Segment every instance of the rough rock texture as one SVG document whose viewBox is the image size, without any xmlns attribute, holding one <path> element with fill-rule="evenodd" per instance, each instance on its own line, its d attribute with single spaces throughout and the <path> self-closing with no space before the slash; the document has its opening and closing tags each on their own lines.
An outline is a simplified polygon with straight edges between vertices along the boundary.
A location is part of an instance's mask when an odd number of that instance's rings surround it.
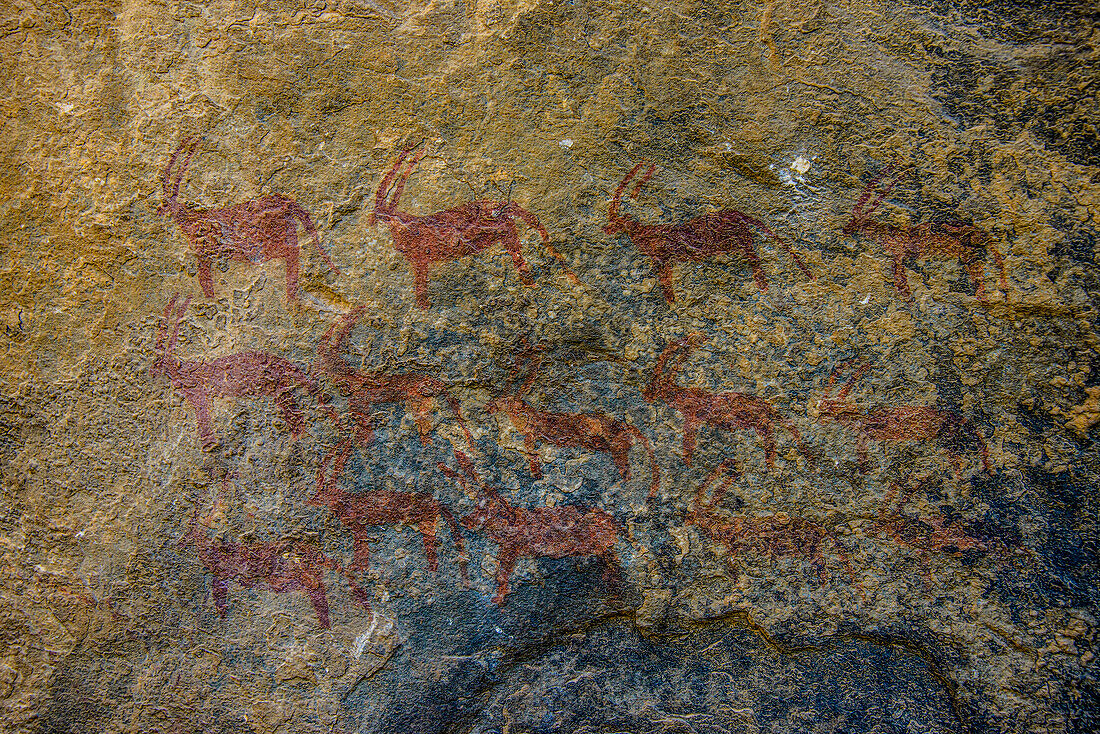
<svg viewBox="0 0 1100 734">
<path fill-rule="evenodd" d="M 1100 16 L 1088 2 L 517 2 L 391 4 L 388 0 L 104 4 L 14 0 L 0 14 L 0 361 L 0 729 L 48 732 L 1086 732 L 1100 728 L 1097 647 L 1100 378 L 1097 246 L 1100 206 Z"/>
</svg>

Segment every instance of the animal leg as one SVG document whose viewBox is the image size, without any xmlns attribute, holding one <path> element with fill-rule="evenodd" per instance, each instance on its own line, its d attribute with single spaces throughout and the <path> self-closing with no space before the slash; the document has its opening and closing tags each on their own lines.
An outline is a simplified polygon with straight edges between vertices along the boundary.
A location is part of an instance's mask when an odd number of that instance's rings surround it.
<svg viewBox="0 0 1100 734">
<path fill-rule="evenodd" d="M 429 571 L 434 572 L 438 571 L 438 563 L 436 550 L 437 542 L 436 528 L 438 519 L 433 517 L 431 520 L 425 520 L 417 524 L 418 529 L 422 536 L 425 554 L 427 559 Z"/>
<path fill-rule="evenodd" d="M 766 452 L 766 462 L 769 469 L 773 468 L 777 453 L 776 441 L 773 426 L 769 423 L 763 423 L 756 428 L 759 433 Z"/>
<path fill-rule="evenodd" d="M 428 283 L 428 267 L 426 262 L 424 263 L 409 261 L 413 271 L 416 301 L 419 308 L 425 310 L 429 309 L 431 305 L 427 295 Z"/>
<path fill-rule="evenodd" d="M 857 444 L 856 448 L 858 465 L 861 472 L 867 472 L 870 466 L 870 462 L 868 450 L 868 440 L 867 436 L 861 433 L 857 438 Z"/>
<path fill-rule="evenodd" d="M 629 433 L 621 432 L 614 439 L 611 443 L 611 456 L 614 463 L 618 470 L 623 481 L 629 481 L 632 475 L 629 458 L 629 450 L 633 444 L 633 440 Z"/>
<path fill-rule="evenodd" d="M 667 303 L 672 303 L 676 301 L 672 283 L 672 268 L 670 263 L 663 262 L 659 262 L 655 264 L 655 269 L 662 293 Z"/>
<path fill-rule="evenodd" d="M 292 437 L 296 438 L 305 430 L 304 417 L 298 405 L 295 397 L 291 389 L 284 389 L 277 394 L 276 401 L 280 414 L 290 430 Z"/>
<path fill-rule="evenodd" d="M 209 396 L 203 388 L 184 391 L 184 398 L 192 405 L 196 413 L 197 429 L 202 445 L 203 450 L 209 450 L 217 443 L 211 423 L 210 416 L 211 401 Z"/>
<path fill-rule="evenodd" d="M 541 468 L 537 444 L 533 435 L 529 433 L 524 435 L 524 440 L 525 452 L 528 454 L 530 471 L 533 477 L 537 479 L 541 479 L 543 475 Z"/>
<path fill-rule="evenodd" d="M 420 396 L 415 396 L 409 398 L 406 402 L 406 410 L 413 415 L 414 422 L 417 427 L 421 444 L 424 446 L 428 445 L 432 426 L 432 398 L 428 398 Z"/>
<path fill-rule="evenodd" d="M 893 276 L 895 289 L 898 294 L 907 300 L 912 300 L 913 297 L 908 284 L 908 277 L 904 265 L 904 253 L 900 251 L 894 254 L 893 261 Z"/>
<path fill-rule="evenodd" d="M 498 567 L 496 576 L 497 586 L 497 590 L 492 600 L 495 605 L 502 606 L 506 597 L 510 592 L 509 580 L 518 555 L 515 550 L 507 546 L 501 546 L 497 556 Z"/>
<path fill-rule="evenodd" d="M 220 616 L 225 616 L 227 605 L 227 597 L 229 585 L 229 579 L 215 575 L 212 582 L 212 595 L 215 608 Z"/>
<path fill-rule="evenodd" d="M 213 298 L 214 294 L 213 290 L 212 261 L 209 257 L 201 255 L 197 255 L 197 274 L 200 285 L 206 298 Z"/>
<path fill-rule="evenodd" d="M 300 253 L 297 232 L 296 233 L 297 224 L 292 218 L 288 217 L 285 242 L 282 253 L 285 264 L 287 302 L 293 302 L 298 300 L 297 294 L 298 288 L 299 264 Z"/>
<path fill-rule="evenodd" d="M 313 583 L 304 586 L 305 590 L 309 596 L 319 621 L 320 626 L 324 629 L 330 629 L 330 618 L 326 590 L 321 580 L 318 578 L 313 580 Z"/>
<path fill-rule="evenodd" d="M 685 417 L 684 428 L 684 433 L 682 445 L 682 451 L 684 458 L 685 466 L 691 466 L 692 457 L 696 446 L 696 442 L 699 423 L 697 419 L 693 417 Z"/>
<path fill-rule="evenodd" d="M 973 285 L 975 290 L 975 296 L 983 303 L 988 303 L 985 290 L 984 281 L 984 262 L 976 257 L 970 257 L 964 262 L 969 278 Z"/>
<path fill-rule="evenodd" d="M 530 286 L 534 285 L 530 267 L 523 256 L 517 230 L 514 224 L 511 224 L 511 231 L 508 235 L 504 245 L 510 256 L 517 271 L 517 275 L 524 284 Z"/>
<path fill-rule="evenodd" d="M 370 550 L 368 542 L 365 537 L 353 537 L 353 560 L 349 567 L 349 571 L 354 571 L 357 573 L 364 573 L 368 571 L 370 566 Z"/>
<path fill-rule="evenodd" d="M 768 286 L 759 257 L 756 252 L 751 236 L 746 236 L 742 244 L 742 253 L 745 259 L 752 269 L 754 279 L 759 291 L 763 292 L 767 292 Z"/>
</svg>

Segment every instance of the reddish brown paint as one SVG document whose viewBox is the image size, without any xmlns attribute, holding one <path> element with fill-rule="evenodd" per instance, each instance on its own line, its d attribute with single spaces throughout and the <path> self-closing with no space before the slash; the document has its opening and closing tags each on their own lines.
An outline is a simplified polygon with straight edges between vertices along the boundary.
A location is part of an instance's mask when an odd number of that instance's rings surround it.
<svg viewBox="0 0 1100 734">
<path fill-rule="evenodd" d="M 437 527 L 441 517 L 450 527 L 454 543 L 459 552 L 458 564 L 464 583 L 468 582 L 465 544 L 455 517 L 447 506 L 429 495 L 389 490 L 375 490 L 352 495 L 339 487 L 338 480 L 352 449 L 351 440 L 345 440 L 332 451 L 322 463 L 317 479 L 317 494 L 309 503 L 328 507 L 351 533 L 354 541 L 354 559 L 350 568 L 358 572 L 369 570 L 369 532 L 376 526 L 405 525 L 416 528 L 422 537 L 425 554 L 431 573 L 438 570 L 437 551 Z M 332 475 L 326 479 L 325 466 L 332 460 Z"/>
<path fill-rule="evenodd" d="M 512 201 L 478 200 L 426 216 L 418 216 L 397 210 L 398 203 L 408 179 L 415 165 L 424 155 L 423 150 L 410 156 L 411 150 L 402 152 L 379 186 L 370 220 L 372 226 L 378 219 L 389 226 L 394 247 L 406 258 L 413 273 L 417 305 L 424 310 L 431 306 L 427 294 L 429 268 L 435 264 L 459 259 L 499 244 L 510 254 L 522 283 L 533 286 L 530 268 L 523 256 L 515 219 L 519 219 L 538 232 L 548 253 L 560 262 L 569 278 L 575 283 L 579 281 L 567 265 L 565 258 L 550 245 L 548 234 L 535 216 Z"/>
<path fill-rule="evenodd" d="M 937 221 L 902 227 L 891 226 L 871 219 L 873 213 L 897 183 L 904 171 L 898 173 L 874 199 L 866 212 L 863 208 L 871 198 L 882 179 L 892 171 L 895 166 L 889 165 L 867 185 L 853 209 L 852 217 L 842 230 L 845 235 L 860 234 L 876 242 L 892 260 L 894 286 L 899 295 L 908 300 L 913 299 L 904 263 L 919 259 L 943 259 L 958 258 L 966 269 L 978 299 L 987 303 L 984 282 L 984 261 L 987 254 L 992 255 L 999 273 L 999 282 L 1002 290 L 1007 291 L 1007 283 L 1002 256 L 992 243 L 988 233 L 968 223 L 959 221 Z"/>
<path fill-rule="evenodd" d="M 720 465 L 697 490 L 686 522 L 697 527 L 704 535 L 729 549 L 731 562 L 742 552 L 750 552 L 776 559 L 784 557 L 802 557 L 816 568 L 823 583 L 831 579 L 826 566 L 825 543 L 831 544 L 861 596 L 865 594 L 857 579 L 843 546 L 829 530 L 819 524 L 801 517 L 782 514 L 752 517 L 742 516 L 724 517 L 715 511 L 726 491 L 741 475 L 729 461 Z M 726 475 L 709 500 L 704 499 L 707 489 L 722 474 Z"/>
<path fill-rule="evenodd" d="M 698 388 L 682 387 L 675 382 L 676 373 L 693 349 L 707 340 L 701 334 L 693 333 L 688 336 L 672 342 L 660 354 L 643 396 L 649 403 L 659 400 L 670 405 L 684 416 L 683 452 L 685 464 L 690 466 L 699 428 L 702 423 L 729 430 L 754 429 L 761 438 L 766 452 L 767 465 L 772 468 L 777 454 L 774 430 L 776 423 L 786 429 L 794 438 L 802 454 L 812 463 L 798 430 L 764 399 L 739 392 L 712 393 Z"/>
<path fill-rule="evenodd" d="M 323 375 L 347 397 L 349 413 L 359 445 L 365 448 L 373 442 L 373 409 L 379 404 L 404 403 L 407 411 L 413 415 L 422 445 L 427 445 L 431 431 L 433 407 L 436 399 L 441 398 L 447 403 L 471 445 L 474 441 L 463 418 L 459 401 L 451 395 L 445 382 L 432 375 L 414 372 L 390 375 L 380 371 L 354 370 L 341 356 L 348 336 L 364 309 L 359 306 L 328 329 L 318 343 L 317 356 L 312 372 Z"/>
<path fill-rule="evenodd" d="M 727 210 L 700 216 L 679 224 L 644 224 L 621 213 L 622 194 L 629 183 L 646 164 L 638 163 L 625 177 L 614 192 L 608 215 L 609 223 L 604 229 L 609 236 L 625 231 L 637 249 L 651 259 L 666 301 L 672 304 L 675 300 L 671 279 L 673 263 L 681 261 L 699 261 L 723 254 L 733 253 L 739 256 L 751 267 L 759 291 L 767 291 L 768 287 L 755 246 L 753 228 L 780 244 L 807 278 L 813 277 L 799 257 L 784 240 L 780 238 L 759 220 L 736 210 Z M 656 166 L 650 164 L 647 171 L 636 183 L 630 198 L 636 199 L 642 187 L 653 175 Z"/>
<path fill-rule="evenodd" d="M 521 388 L 516 393 L 499 395 L 486 406 L 489 413 L 505 412 L 516 430 L 524 436 L 524 444 L 529 460 L 531 474 L 539 479 L 542 475 L 536 442 L 540 440 L 563 448 L 576 447 L 610 454 L 623 480 L 628 482 L 632 476 L 628 453 L 636 440 L 643 445 L 651 466 L 651 484 L 649 496 L 654 496 L 660 486 L 660 473 L 650 441 L 640 430 L 603 412 L 593 411 L 582 413 L 559 413 L 537 409 L 522 399 L 533 383 L 541 357 L 535 363 Z"/>
<path fill-rule="evenodd" d="M 845 399 L 857 381 L 869 368 L 869 364 L 862 364 L 834 399 L 828 396 L 843 365 L 838 366 L 830 376 L 824 395 L 818 403 L 819 421 L 832 420 L 857 433 L 857 456 L 861 470 L 866 471 L 870 463 L 867 447 L 868 441 L 935 441 L 949 456 L 957 474 L 961 474 L 962 460 L 957 450 L 964 448 L 978 453 L 985 471 L 990 472 L 987 444 L 981 434 L 972 423 L 958 414 L 926 406 L 900 406 L 892 408 L 877 408 L 865 413 L 860 411 L 855 404 Z"/>
<path fill-rule="evenodd" d="M 322 247 L 319 233 L 309 213 L 294 200 L 281 194 L 271 194 L 221 209 L 196 209 L 178 201 L 182 178 L 201 140 L 186 137 L 173 153 L 164 171 L 162 185 L 165 201 L 158 209 L 159 215 L 170 214 L 188 241 L 196 256 L 199 282 L 206 297 L 213 298 L 212 265 L 216 259 L 225 258 L 236 261 L 257 263 L 283 258 L 286 272 L 286 293 L 288 301 L 296 301 L 300 255 L 297 228 L 300 223 L 331 270 L 340 272 Z M 185 150 L 186 155 L 175 176 L 170 172 L 178 157 Z"/>
<path fill-rule="evenodd" d="M 173 311 L 179 294 L 172 297 L 164 311 L 164 320 L 159 329 L 156 346 L 157 358 L 151 370 L 152 374 L 168 376 L 175 390 L 195 409 L 199 435 L 204 449 L 210 449 L 216 442 L 209 415 L 213 398 L 272 397 L 295 438 L 304 430 L 304 419 L 294 395 L 295 389 L 305 389 L 324 405 L 328 398 L 318 390 L 312 377 L 291 361 L 273 354 L 253 350 L 225 356 L 208 361 L 179 359 L 174 354 L 181 319 L 189 306 L 190 298 L 185 299 L 181 306 Z M 165 346 L 169 320 L 172 324 L 171 336 Z"/>
<path fill-rule="evenodd" d="M 279 594 L 301 591 L 309 595 L 321 628 L 330 629 L 329 608 L 322 570 L 328 569 L 344 575 L 356 600 L 369 612 L 371 608 L 369 596 L 339 564 L 325 556 L 316 545 L 299 540 L 282 539 L 270 542 L 248 543 L 231 542 L 220 538 L 212 539 L 194 518 L 189 531 L 178 543 L 192 545 L 204 567 L 213 575 L 212 594 L 216 610 L 221 617 L 226 613 L 229 584 L 234 581 L 246 588 L 265 588 Z"/>
<path fill-rule="evenodd" d="M 510 590 L 510 576 L 518 559 L 523 557 L 552 558 L 597 556 L 605 562 L 605 581 L 612 583 L 619 578 L 619 565 L 614 546 L 618 538 L 618 524 L 611 515 L 601 510 L 583 511 L 571 506 L 523 508 L 510 505 L 497 490 L 481 482 L 472 471 L 472 464 L 466 456 L 456 451 L 456 457 L 463 468 L 479 485 L 476 509 L 461 519 L 461 524 L 468 529 L 482 531 L 498 546 L 495 604 L 503 605 Z M 458 474 L 441 465 L 445 473 L 465 483 Z"/>
</svg>

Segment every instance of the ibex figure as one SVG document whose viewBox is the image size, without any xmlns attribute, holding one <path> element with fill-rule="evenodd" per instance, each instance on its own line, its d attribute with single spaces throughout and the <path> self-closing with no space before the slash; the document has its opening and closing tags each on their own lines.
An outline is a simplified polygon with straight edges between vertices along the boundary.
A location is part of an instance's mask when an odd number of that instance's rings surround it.
<svg viewBox="0 0 1100 734">
<path fill-rule="evenodd" d="M 312 377 L 291 361 L 266 352 L 253 350 L 216 358 L 210 361 L 182 360 L 174 354 L 181 320 L 191 302 L 189 297 L 176 309 L 178 294 L 172 297 L 164 311 L 164 319 L 159 329 L 156 345 L 157 357 L 151 371 L 153 375 L 166 375 L 175 389 L 195 410 L 199 435 L 204 449 L 212 449 L 216 441 L 210 418 L 212 398 L 273 397 L 294 438 L 305 429 L 304 419 L 295 397 L 295 390 L 304 389 L 316 398 L 319 404 L 327 404 L 327 397 L 317 389 Z M 171 335 L 167 336 L 171 320 Z"/>
<path fill-rule="evenodd" d="M 256 263 L 283 258 L 286 271 L 286 293 L 288 301 L 297 301 L 297 292 L 300 255 L 297 228 L 300 222 L 331 271 L 340 272 L 322 247 L 319 233 L 309 213 L 292 199 L 280 194 L 271 194 L 221 209 L 195 209 L 178 200 L 181 182 L 188 166 L 201 140 L 186 137 L 172 154 L 163 174 L 162 186 L 165 202 L 157 210 L 160 215 L 171 214 L 196 255 L 199 282 L 206 297 L 213 298 L 212 264 L 219 258 Z M 172 169 L 180 154 L 185 152 L 184 158 L 173 177 Z"/>
<path fill-rule="evenodd" d="M 394 247 L 407 259 L 413 274 L 417 306 L 424 310 L 431 306 L 427 293 L 429 268 L 436 263 L 457 260 L 500 243 L 509 254 L 524 285 L 533 285 L 530 268 L 523 256 L 515 219 L 519 219 L 539 232 L 547 252 L 561 263 L 572 282 L 580 284 L 575 275 L 568 267 L 565 258 L 550 245 L 548 233 L 533 214 L 512 201 L 478 200 L 427 216 L 419 216 L 397 210 L 397 206 L 407 181 L 415 165 L 424 155 L 423 150 L 410 156 L 411 149 L 400 154 L 393 166 L 383 179 L 376 193 L 375 207 L 370 217 L 370 225 L 380 220 L 389 226 Z"/>
<path fill-rule="evenodd" d="M 623 194 L 628 184 L 646 164 L 642 162 L 636 165 L 622 180 L 614 193 L 608 212 L 609 223 L 604 229 L 610 236 L 624 231 L 637 248 L 651 259 L 664 296 L 668 304 L 676 301 L 672 283 L 672 263 L 679 261 L 700 261 L 725 253 L 737 253 L 751 268 L 759 291 L 767 291 L 768 287 L 755 246 L 754 228 L 779 243 L 807 278 L 813 277 L 799 257 L 784 240 L 780 238 L 759 220 L 736 210 L 726 210 L 700 216 L 679 224 L 645 224 L 620 212 Z M 656 167 L 650 164 L 644 175 L 637 181 L 630 198 L 636 199 L 641 189 L 654 173 Z"/>
<path fill-rule="evenodd" d="M 865 209 L 879 184 L 895 167 L 891 164 L 882 170 L 865 188 L 861 196 L 853 208 L 852 217 L 842 230 L 844 234 L 850 236 L 858 233 L 876 242 L 892 260 L 893 280 L 897 294 L 908 300 L 913 298 L 905 268 L 905 262 L 916 259 L 943 259 L 958 258 L 965 267 L 978 299 L 986 303 L 984 279 L 984 257 L 991 254 L 997 267 L 1001 289 L 1007 292 L 1007 284 L 1002 256 L 993 245 L 989 234 L 969 223 L 954 220 L 930 222 L 902 227 L 892 226 L 873 220 L 871 216 L 896 184 L 904 171 L 897 173 Z"/>
</svg>

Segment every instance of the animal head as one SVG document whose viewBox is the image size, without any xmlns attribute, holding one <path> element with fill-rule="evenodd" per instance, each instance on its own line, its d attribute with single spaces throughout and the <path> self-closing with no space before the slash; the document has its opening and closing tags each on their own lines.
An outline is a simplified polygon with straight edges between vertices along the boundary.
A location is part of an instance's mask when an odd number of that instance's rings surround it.
<svg viewBox="0 0 1100 734">
<path fill-rule="evenodd" d="M 650 380 L 642 392 L 643 398 L 650 402 L 664 395 L 672 385 L 677 363 L 669 364 L 672 360 L 685 357 L 689 354 L 691 350 L 707 342 L 707 338 L 701 332 L 692 332 L 687 335 L 671 342 L 664 349 L 659 356 Z"/>
<path fill-rule="evenodd" d="M 169 374 L 178 360 L 174 355 L 174 350 L 178 336 L 180 322 L 190 303 L 190 297 L 186 298 L 178 309 L 174 308 L 180 295 L 174 294 L 165 308 L 162 322 L 159 327 L 156 345 L 156 359 L 151 369 L 153 376 Z M 170 336 L 167 334 L 171 330 Z M 167 336 L 167 346 L 165 343 Z"/>
<path fill-rule="evenodd" d="M 871 216 L 897 183 L 904 171 L 900 172 L 888 180 L 888 184 L 881 193 L 875 195 L 875 190 L 886 176 L 894 170 L 895 164 L 891 163 L 878 173 L 864 189 L 859 199 L 853 208 L 851 218 L 842 230 L 844 235 L 850 236 L 868 228 L 872 224 Z"/>
<path fill-rule="evenodd" d="M 636 222 L 620 213 L 620 207 L 623 193 L 628 183 L 647 163 L 641 162 L 634 167 L 621 181 L 613 196 L 608 215 L 609 222 L 604 228 L 605 233 L 612 235 L 622 232 L 629 232 L 631 228 Z M 650 164 L 646 172 L 637 182 L 629 198 L 636 199 L 642 187 L 651 177 L 655 171 L 655 165 Z"/>
<path fill-rule="evenodd" d="M 373 226 L 379 217 L 386 218 L 394 215 L 399 201 L 407 181 L 414 167 L 424 157 L 425 151 L 418 151 L 411 155 L 418 145 L 402 152 L 382 180 L 376 192 L 375 206 L 369 218 L 369 224 Z"/>
<path fill-rule="evenodd" d="M 172 154 L 162 176 L 162 191 L 166 200 L 157 209 L 157 215 L 176 214 L 184 207 L 178 201 L 178 195 L 182 180 L 189 164 L 196 151 L 201 139 L 185 137 Z M 173 167 L 181 153 L 186 153 L 174 176 L 172 172 Z"/>
</svg>

